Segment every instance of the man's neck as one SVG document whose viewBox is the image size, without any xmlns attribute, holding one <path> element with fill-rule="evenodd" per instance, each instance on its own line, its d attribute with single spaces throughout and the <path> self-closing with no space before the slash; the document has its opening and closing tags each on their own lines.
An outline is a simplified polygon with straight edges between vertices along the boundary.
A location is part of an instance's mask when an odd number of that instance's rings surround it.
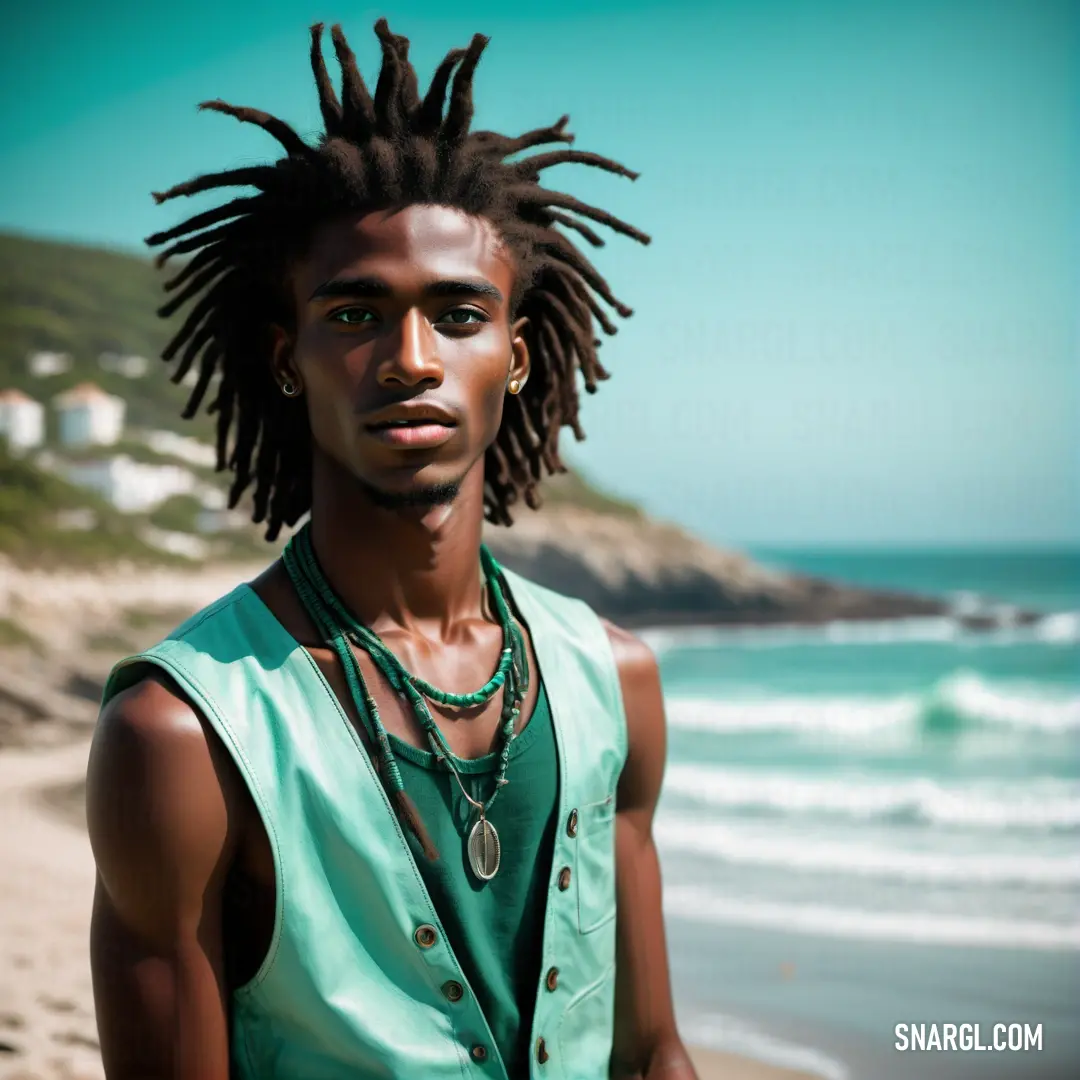
<svg viewBox="0 0 1080 1080">
<path fill-rule="evenodd" d="M 457 621 L 481 616 L 483 592 L 479 558 L 483 518 L 483 460 L 467 474 L 453 503 L 427 508 L 386 509 L 376 505 L 353 481 L 332 470 L 315 469 L 311 526 L 314 550 L 326 577 L 354 615 L 379 633 L 396 627 L 419 631 L 429 637 L 445 637 Z"/>
</svg>

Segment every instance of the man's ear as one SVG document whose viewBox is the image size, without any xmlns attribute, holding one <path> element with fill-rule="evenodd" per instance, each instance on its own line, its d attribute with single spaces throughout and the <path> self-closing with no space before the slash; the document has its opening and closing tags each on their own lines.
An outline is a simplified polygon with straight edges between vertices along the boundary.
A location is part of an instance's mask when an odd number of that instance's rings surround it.
<svg viewBox="0 0 1080 1080">
<path fill-rule="evenodd" d="M 520 389 L 526 384 L 531 368 L 531 360 L 527 343 L 525 339 L 524 332 L 529 324 L 529 319 L 524 317 L 515 321 L 511 328 L 511 346 L 512 352 L 511 363 L 507 378 L 508 383 L 515 379 Z"/>
<path fill-rule="evenodd" d="M 273 345 L 270 362 L 272 376 L 280 388 L 289 383 L 298 393 L 302 388 L 302 383 L 293 359 L 294 351 L 294 336 L 283 327 L 277 324 L 272 324 Z"/>
</svg>

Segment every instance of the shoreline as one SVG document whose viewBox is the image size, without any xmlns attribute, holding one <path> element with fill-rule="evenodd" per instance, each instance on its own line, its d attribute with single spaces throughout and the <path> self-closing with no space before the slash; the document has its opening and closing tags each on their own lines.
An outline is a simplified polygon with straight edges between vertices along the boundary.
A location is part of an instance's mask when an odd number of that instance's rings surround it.
<svg viewBox="0 0 1080 1080">
<path fill-rule="evenodd" d="M 81 826 L 81 799 L 75 795 L 85 774 L 89 738 L 52 747 L 11 747 L 0 750 L 0 811 L 6 827 L 0 833 L 0 863 L 5 869 L 5 888 L 0 894 L 0 1047 L 0 1080 L 104 1080 L 98 1049 L 88 951 L 88 932 L 95 874 L 91 848 Z M 700 1080 L 820 1080 L 811 1073 L 779 1067 L 737 1054 L 688 1046 Z"/>
<path fill-rule="evenodd" d="M 780 1067 L 751 1058 L 727 1052 L 687 1047 L 700 1080 L 820 1080 L 817 1074 Z"/>
</svg>

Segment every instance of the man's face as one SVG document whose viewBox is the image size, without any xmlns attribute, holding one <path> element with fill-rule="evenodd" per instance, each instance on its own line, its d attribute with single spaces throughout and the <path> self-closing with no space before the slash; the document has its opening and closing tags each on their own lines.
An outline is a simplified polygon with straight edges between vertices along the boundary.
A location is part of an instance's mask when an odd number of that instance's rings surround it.
<svg viewBox="0 0 1080 1080">
<path fill-rule="evenodd" d="M 379 212 L 337 219 L 316 230 L 306 257 L 295 265 L 291 281 L 296 313 L 295 333 L 278 332 L 273 364 L 278 383 L 288 380 L 303 389 L 316 452 L 334 460 L 385 506 L 446 500 L 472 468 L 483 468 L 483 455 L 498 433 L 508 380 L 527 377 L 529 356 L 521 335 L 524 319 L 511 326 L 509 304 L 516 272 L 491 223 L 445 207 L 417 204 L 397 213 Z"/>
</svg>

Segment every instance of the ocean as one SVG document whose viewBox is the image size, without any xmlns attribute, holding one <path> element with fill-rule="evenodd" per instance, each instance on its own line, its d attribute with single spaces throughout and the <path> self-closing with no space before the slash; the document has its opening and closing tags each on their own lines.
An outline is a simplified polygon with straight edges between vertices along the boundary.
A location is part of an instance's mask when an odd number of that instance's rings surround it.
<svg viewBox="0 0 1080 1080">
<path fill-rule="evenodd" d="M 663 870 L 672 980 L 683 1039 L 805 1069 L 829 1080 L 958 1080 L 973 1077 L 1080 1078 L 1080 551 L 951 551 L 750 551 L 766 564 L 868 585 L 899 587 L 950 598 L 954 612 L 989 605 L 1030 607 L 1044 613 L 1036 625 L 968 632 L 952 617 L 803 628 L 655 630 L 646 634 L 661 664 L 669 723 L 668 767 L 655 829 Z M 980 1024 L 980 1042 L 990 1045 L 996 1023 L 1042 1024 L 1042 1051 L 898 1051 L 896 1024 Z"/>
</svg>

